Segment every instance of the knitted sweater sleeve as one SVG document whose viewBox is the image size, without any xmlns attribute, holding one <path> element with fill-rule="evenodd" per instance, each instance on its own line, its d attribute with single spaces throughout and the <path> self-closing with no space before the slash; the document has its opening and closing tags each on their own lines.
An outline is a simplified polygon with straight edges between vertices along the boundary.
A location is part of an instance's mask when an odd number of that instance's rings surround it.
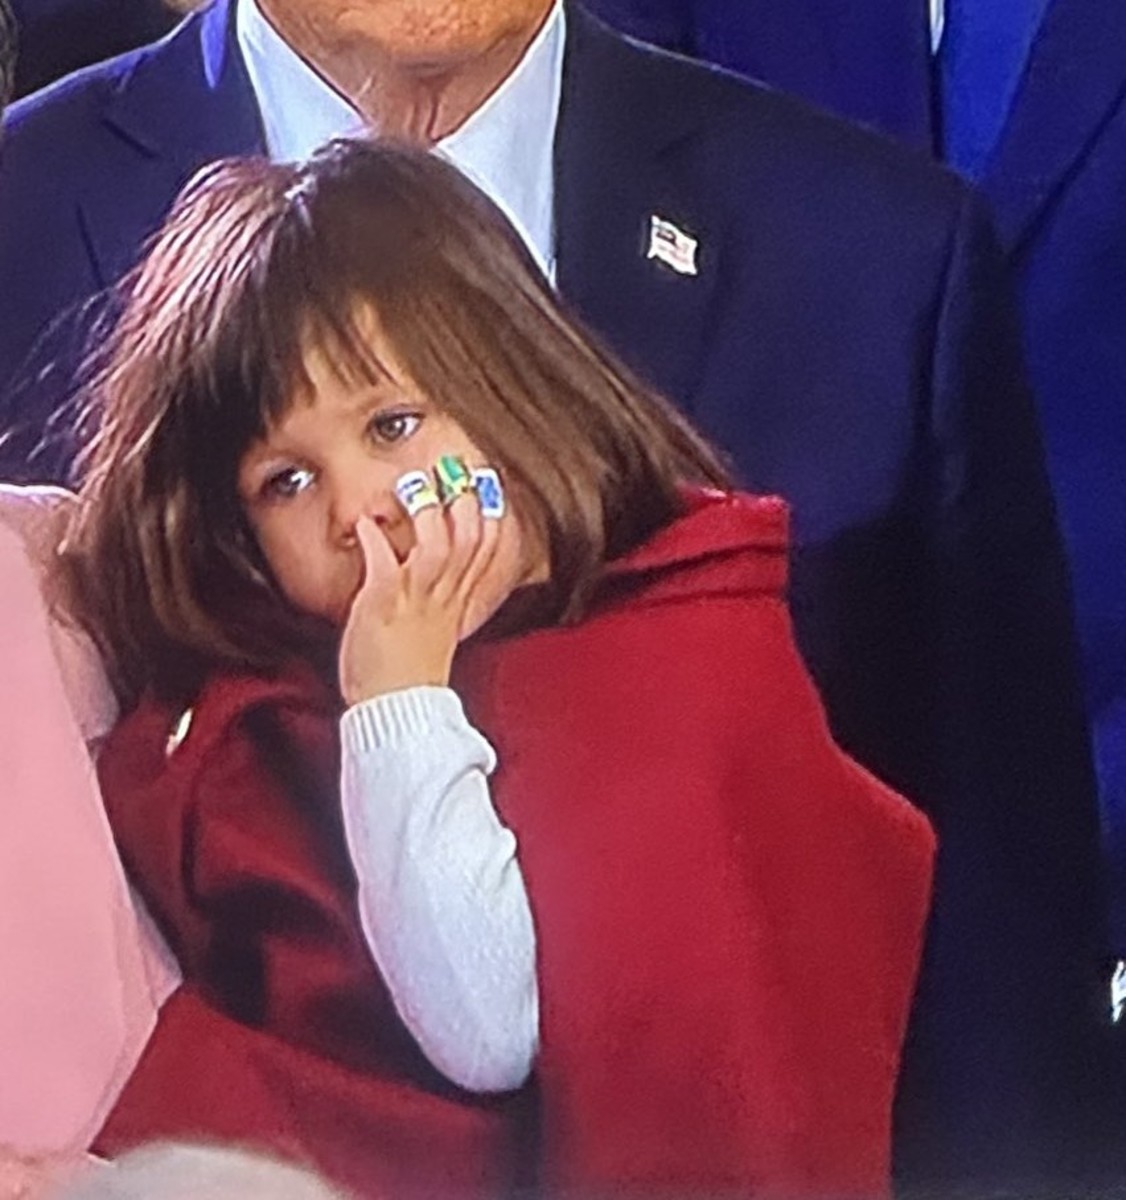
<svg viewBox="0 0 1126 1200">
<path fill-rule="evenodd" d="M 491 800 L 488 779 L 497 762 L 492 746 L 469 723 L 457 695 L 448 688 L 414 686 L 352 706 L 342 717 L 342 804 L 348 846 L 358 880 L 358 901 L 364 935 L 404 1022 L 432 1063 L 459 1086 L 484 1093 L 519 1087 L 529 1075 L 539 1040 L 535 934 L 513 834 L 501 823 Z"/>
</svg>

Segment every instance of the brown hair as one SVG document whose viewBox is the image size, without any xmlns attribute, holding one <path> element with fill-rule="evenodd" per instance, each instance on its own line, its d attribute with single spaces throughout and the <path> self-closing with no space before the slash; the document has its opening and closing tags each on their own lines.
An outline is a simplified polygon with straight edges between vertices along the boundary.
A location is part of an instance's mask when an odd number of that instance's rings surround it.
<svg viewBox="0 0 1126 1200">
<path fill-rule="evenodd" d="M 689 481 L 727 487 L 730 479 L 714 453 L 668 403 L 654 395 L 567 314 L 508 221 L 460 173 L 434 156 L 383 143 L 337 141 L 296 167 L 252 160 L 216 164 L 202 171 L 183 193 L 143 262 L 123 284 L 124 307 L 89 399 L 98 424 L 81 465 L 86 477 L 61 561 L 78 617 L 100 643 L 119 694 L 128 706 L 148 684 L 162 691 L 191 691 L 204 671 L 221 664 L 267 669 L 308 648 L 315 631 L 283 603 L 245 522 L 235 485 L 240 458 L 308 387 L 304 352 L 317 339 L 332 346 L 342 373 L 370 379 L 383 373 L 353 322 L 362 304 L 371 304 L 412 381 L 463 429 L 506 478 L 517 511 L 548 550 L 551 574 L 547 620 L 569 621 L 580 616 L 605 563 L 643 541 L 680 511 L 680 486 Z"/>
</svg>

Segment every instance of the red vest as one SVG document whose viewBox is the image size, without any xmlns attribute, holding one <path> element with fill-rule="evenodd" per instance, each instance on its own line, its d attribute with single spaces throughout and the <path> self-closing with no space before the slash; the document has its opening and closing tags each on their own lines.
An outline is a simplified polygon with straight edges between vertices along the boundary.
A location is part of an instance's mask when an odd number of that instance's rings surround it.
<svg viewBox="0 0 1126 1200">
<path fill-rule="evenodd" d="M 516 837 L 537 931 L 542 1043 L 533 1084 L 516 1096 L 492 1100 L 461 1093 L 429 1067 L 402 1026 L 362 941 L 339 814 L 337 700 L 305 670 L 275 681 L 225 676 L 203 690 L 184 744 L 166 758 L 165 742 L 178 714 L 147 703 L 122 724 L 102 755 L 102 788 L 127 867 L 184 967 L 186 987 L 167 1005 L 148 1051 L 100 1139 L 103 1151 L 162 1136 L 207 1136 L 273 1147 L 370 1196 L 485 1196 L 525 1183 L 586 1196 L 622 1189 L 823 1197 L 882 1195 L 888 1189 L 891 1103 L 930 889 L 934 841 L 924 818 L 838 751 L 794 645 L 784 602 L 786 519 L 779 501 L 709 496 L 612 570 L 591 614 L 581 624 L 463 647 L 453 683 L 500 757 L 492 792 Z"/>
</svg>

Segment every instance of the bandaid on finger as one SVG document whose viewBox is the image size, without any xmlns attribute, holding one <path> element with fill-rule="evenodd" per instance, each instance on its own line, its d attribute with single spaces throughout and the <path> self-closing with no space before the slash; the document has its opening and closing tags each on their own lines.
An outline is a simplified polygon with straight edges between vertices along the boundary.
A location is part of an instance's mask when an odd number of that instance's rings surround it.
<svg viewBox="0 0 1126 1200">
<path fill-rule="evenodd" d="M 396 483 L 394 490 L 403 507 L 412 518 L 427 508 L 439 505 L 441 501 L 430 475 L 424 471 L 418 470 L 409 472 L 400 477 Z"/>
<path fill-rule="evenodd" d="M 459 497 L 473 490 L 473 481 L 468 468 L 461 458 L 453 455 L 444 455 L 437 460 L 434 472 L 438 487 L 438 493 L 443 504 L 447 506 Z"/>
<path fill-rule="evenodd" d="M 474 468 L 471 473 L 473 486 L 476 490 L 482 517 L 487 519 L 498 520 L 504 516 L 506 510 L 504 491 L 498 472 L 490 467 Z"/>
</svg>

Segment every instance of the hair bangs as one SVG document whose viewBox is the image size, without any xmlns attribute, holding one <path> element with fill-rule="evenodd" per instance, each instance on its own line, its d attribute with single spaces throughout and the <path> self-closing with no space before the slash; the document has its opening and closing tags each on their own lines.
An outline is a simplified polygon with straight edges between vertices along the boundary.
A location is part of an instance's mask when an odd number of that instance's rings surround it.
<svg viewBox="0 0 1126 1200">
<path fill-rule="evenodd" d="M 724 465 L 693 429 L 584 328 L 546 283 L 517 231 L 454 167 L 427 153 L 378 142 L 336 142 L 298 166 L 245 159 L 209 167 L 189 186 L 121 292 L 122 313 L 91 396 L 101 421 L 62 562 L 65 588 L 80 620 L 100 643 L 125 706 L 150 685 L 184 694 L 215 664 L 265 669 L 331 644 L 334 635 L 287 605 L 251 532 L 238 487 L 239 468 L 248 449 L 282 423 L 295 405 L 316 402 L 314 379 L 323 363 L 350 389 L 378 385 L 404 371 L 415 389 L 455 422 L 504 477 L 514 511 L 550 559 L 550 581 L 536 620 L 575 620 L 582 614 L 608 560 L 640 543 L 679 510 L 682 482 L 731 486 Z M 372 317 L 386 337 L 385 363 L 372 342 Z"/>
<path fill-rule="evenodd" d="M 274 238 L 261 256 L 225 324 L 232 338 L 236 370 L 218 383 L 217 392 L 254 416 L 250 436 L 238 438 L 238 453 L 281 422 L 295 404 L 312 402 L 314 388 L 307 364 L 312 351 L 319 350 L 341 383 L 350 386 L 373 386 L 392 378 L 392 373 L 376 352 L 360 318 L 363 311 L 381 308 L 378 281 L 366 277 L 362 260 L 357 264 L 355 249 L 328 235 L 333 227 L 310 219 L 308 194 L 289 195 Z"/>
</svg>

